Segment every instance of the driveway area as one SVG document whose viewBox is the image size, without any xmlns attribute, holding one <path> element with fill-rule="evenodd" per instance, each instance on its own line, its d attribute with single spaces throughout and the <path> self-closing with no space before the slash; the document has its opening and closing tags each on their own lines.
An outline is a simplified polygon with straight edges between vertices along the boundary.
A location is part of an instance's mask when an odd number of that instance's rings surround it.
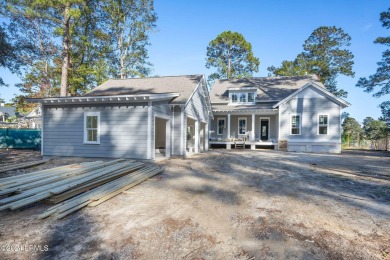
<svg viewBox="0 0 390 260">
<path fill-rule="evenodd" d="M 185 159 L 178 158 L 162 161 L 157 164 L 167 167 L 163 173 L 96 207 L 87 207 L 61 220 L 50 218 L 38 221 L 35 217 L 51 205 L 35 204 L 19 210 L 0 212 L 0 259 L 199 259 L 390 259 L 390 154 L 382 152 L 347 151 L 340 155 L 292 153 L 266 150 L 215 150 Z M 8 250 L 13 245 L 40 245 L 40 249 L 12 252 Z"/>
</svg>

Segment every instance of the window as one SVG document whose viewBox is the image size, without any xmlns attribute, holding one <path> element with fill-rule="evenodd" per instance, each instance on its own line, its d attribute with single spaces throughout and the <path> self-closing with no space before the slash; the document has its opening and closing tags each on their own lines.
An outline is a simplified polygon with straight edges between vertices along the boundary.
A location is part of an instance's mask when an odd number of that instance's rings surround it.
<svg viewBox="0 0 390 260">
<path fill-rule="evenodd" d="M 232 103 L 237 103 L 238 101 L 238 95 L 235 93 L 234 92 L 231 96 Z"/>
<path fill-rule="evenodd" d="M 240 96 L 240 101 L 241 103 L 246 102 L 246 93 L 240 93 L 239 98 Z"/>
<path fill-rule="evenodd" d="M 85 112 L 84 115 L 84 143 L 89 144 L 100 144 L 100 112 Z"/>
<path fill-rule="evenodd" d="M 318 128 L 318 134 L 321 135 L 327 135 L 328 129 L 328 115 L 319 115 Z"/>
<path fill-rule="evenodd" d="M 300 115 L 292 115 L 291 118 L 291 134 L 294 135 L 299 135 L 301 131 L 301 120 Z"/>
<path fill-rule="evenodd" d="M 248 93 L 248 102 L 254 102 L 254 93 Z"/>
<path fill-rule="evenodd" d="M 217 135 L 223 135 L 223 130 L 225 127 L 225 118 L 220 118 L 218 119 L 217 120 Z"/>
<path fill-rule="evenodd" d="M 238 131 L 239 129 L 238 134 L 241 135 L 245 135 L 246 133 L 246 118 L 238 118 Z"/>
</svg>

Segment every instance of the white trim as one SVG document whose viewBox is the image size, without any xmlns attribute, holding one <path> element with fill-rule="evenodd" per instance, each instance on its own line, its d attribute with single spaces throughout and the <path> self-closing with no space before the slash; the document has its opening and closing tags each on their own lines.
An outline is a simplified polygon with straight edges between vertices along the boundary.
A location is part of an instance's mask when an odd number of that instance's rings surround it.
<svg viewBox="0 0 390 260">
<path fill-rule="evenodd" d="M 199 120 L 196 120 L 195 123 L 195 151 L 193 152 L 198 153 L 199 153 L 200 139 L 200 135 L 199 137 L 200 131 L 200 129 L 199 124 L 200 126 Z"/>
<path fill-rule="evenodd" d="M 155 156 L 153 155 L 152 154 L 152 121 L 152 112 L 153 114 L 152 105 L 152 101 L 149 101 L 148 104 L 148 111 L 147 132 L 147 159 L 151 159 Z M 153 150 L 154 152 L 154 149 Z"/>
<path fill-rule="evenodd" d="M 61 97 L 39 98 L 30 98 L 25 101 L 33 103 L 35 102 L 49 104 L 56 104 L 60 103 L 66 105 L 71 105 L 77 103 L 122 103 L 147 102 L 151 100 L 155 101 L 171 99 L 178 97 L 181 94 L 177 93 L 166 93 L 164 94 L 150 94 L 128 95 L 101 96 L 92 96 L 70 97 Z"/>
<path fill-rule="evenodd" d="M 153 134 L 154 140 L 156 137 L 156 118 L 160 118 L 161 119 L 166 120 L 165 125 L 166 134 L 165 137 L 165 157 L 169 158 L 170 156 L 171 158 L 171 139 L 170 141 L 171 135 L 171 117 L 159 113 L 155 113 L 153 114 L 154 122 Z M 155 158 L 155 152 L 154 152 L 152 157 L 154 160 Z M 155 146 L 156 146 L 154 142 L 153 149 L 154 147 L 153 151 L 156 149 Z"/>
<path fill-rule="evenodd" d="M 247 117 L 238 117 L 238 121 L 236 122 L 238 122 L 237 129 L 238 135 L 245 136 L 247 132 Z M 241 119 L 242 120 L 243 118 L 245 121 L 245 132 L 244 134 L 240 134 L 240 127 L 239 123 Z"/>
<path fill-rule="evenodd" d="M 223 129 L 226 129 L 226 117 L 217 117 L 217 135 L 223 135 L 223 130 L 222 133 L 219 133 L 219 121 L 224 120 Z"/>
<path fill-rule="evenodd" d="M 317 116 L 317 135 L 322 136 L 330 135 L 329 134 L 329 114 L 325 113 L 318 113 Z M 320 121 L 319 123 L 320 119 L 319 121 L 320 114 L 322 116 L 327 116 L 327 123 L 326 125 L 327 129 L 326 134 L 320 134 L 319 131 Z"/>
<path fill-rule="evenodd" d="M 197 90 L 198 90 L 199 86 L 202 86 L 204 93 L 206 93 L 206 95 L 201 95 L 206 99 L 207 105 L 206 104 L 207 109 L 209 118 L 210 118 L 214 119 L 212 107 L 211 101 L 209 96 L 209 92 L 206 86 L 206 82 L 205 77 L 203 74 L 202 77 L 197 85 L 184 105 L 184 108 L 188 105 L 190 101 L 193 97 Z"/>
<path fill-rule="evenodd" d="M 184 149 L 185 151 L 184 144 L 184 137 L 185 139 L 184 134 L 184 107 L 181 107 L 181 116 L 180 114 L 181 120 L 181 125 L 180 142 L 180 155 L 185 155 Z"/>
<path fill-rule="evenodd" d="M 100 144 L 100 112 L 84 112 L 84 120 L 83 127 L 84 135 L 83 144 Z M 91 116 L 96 116 L 97 118 L 97 141 L 88 141 L 88 130 L 86 126 L 87 121 L 87 117 L 93 117 Z"/>
<path fill-rule="evenodd" d="M 326 95 L 336 103 L 337 103 L 344 108 L 349 106 L 352 105 L 348 102 L 342 99 L 337 97 L 328 91 L 324 88 L 311 81 L 310 82 L 306 84 L 296 91 L 273 106 L 273 108 L 275 108 L 287 102 L 293 98 L 296 95 L 304 90 L 310 86 L 311 86 L 322 92 Z"/>
<path fill-rule="evenodd" d="M 210 127 L 209 129 L 210 124 L 208 123 L 206 123 L 205 126 L 205 144 L 204 142 L 205 148 L 204 146 L 205 151 L 208 151 L 209 149 L 209 135 Z"/>
<path fill-rule="evenodd" d="M 260 117 L 259 122 L 259 136 L 261 141 L 261 120 L 268 120 L 268 140 L 271 139 L 271 126 L 270 121 L 271 123 L 270 117 Z"/>
<path fill-rule="evenodd" d="M 230 139 L 231 137 L 231 132 L 230 134 L 231 126 L 231 115 L 229 112 L 227 115 L 227 127 L 228 125 L 227 134 L 227 138 Z"/>
<path fill-rule="evenodd" d="M 301 135 L 302 133 L 302 115 L 299 113 L 294 113 L 296 114 L 291 114 L 289 115 L 290 117 L 289 131 L 290 135 L 297 136 Z M 292 117 L 295 116 L 299 116 L 300 119 L 299 120 L 300 124 L 299 122 L 299 134 L 292 134 Z"/>
<path fill-rule="evenodd" d="M 252 129 L 251 140 L 254 141 L 255 139 L 255 123 L 256 119 L 255 118 L 255 114 L 252 114 Z"/>
<path fill-rule="evenodd" d="M 174 134 L 175 130 L 174 132 L 175 126 L 175 118 L 174 105 L 172 108 L 172 113 L 171 130 L 171 155 L 175 154 L 174 153 L 174 149 L 175 145 L 174 141 L 175 137 Z"/>
<path fill-rule="evenodd" d="M 44 146 L 43 147 L 44 139 L 44 105 L 42 104 L 40 104 L 41 110 L 41 156 L 45 155 L 43 154 L 43 150 Z"/>
<path fill-rule="evenodd" d="M 242 91 L 249 92 L 254 91 L 256 92 L 258 88 L 256 87 L 230 87 L 226 88 L 229 90 Z"/>
</svg>

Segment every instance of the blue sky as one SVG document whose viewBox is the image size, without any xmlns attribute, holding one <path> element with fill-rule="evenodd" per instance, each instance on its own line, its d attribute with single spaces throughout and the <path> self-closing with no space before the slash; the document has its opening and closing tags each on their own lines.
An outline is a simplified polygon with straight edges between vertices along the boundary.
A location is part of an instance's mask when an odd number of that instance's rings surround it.
<svg viewBox="0 0 390 260">
<path fill-rule="evenodd" d="M 338 1 L 329 0 L 307 1 L 231 1 L 227 0 L 195 1 L 163 1 L 155 0 L 155 7 L 159 18 L 157 22 L 158 30 L 151 35 L 151 45 L 149 49 L 150 60 L 154 65 L 153 75 L 164 76 L 168 75 L 201 74 L 208 75 L 214 71 L 205 68 L 206 49 L 209 42 L 222 32 L 228 30 L 240 32 L 252 44 L 254 55 L 260 59 L 260 71 L 253 76 L 267 76 L 267 67 L 272 65 L 279 66 L 283 60 L 290 60 L 295 58 L 298 53 L 302 51 L 302 44 L 318 26 L 335 26 L 343 28 L 352 38 L 350 49 L 355 56 L 354 70 L 357 74 L 352 78 L 342 76 L 338 78 L 339 86 L 350 92 L 346 100 L 353 105 L 345 110 L 361 122 L 367 116 L 378 118 L 380 114 L 379 104 L 390 97 L 375 98 L 361 89 L 355 87 L 358 78 L 369 76 L 375 72 L 385 47 L 373 43 L 376 37 L 389 35 L 387 31 L 383 28 L 379 20 L 379 14 L 390 7 L 387 1 L 370 0 Z M 18 90 L 14 87 L 0 88 L 0 96 L 9 101 Z M 0 68 L 0 75 L 11 85 L 20 81 L 15 75 L 10 75 L 8 71 Z"/>
</svg>

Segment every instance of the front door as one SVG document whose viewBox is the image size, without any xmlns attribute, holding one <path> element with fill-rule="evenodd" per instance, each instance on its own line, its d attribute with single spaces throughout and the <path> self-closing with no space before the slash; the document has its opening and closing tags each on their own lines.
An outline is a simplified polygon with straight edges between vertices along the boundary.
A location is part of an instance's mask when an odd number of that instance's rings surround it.
<svg viewBox="0 0 390 260">
<path fill-rule="evenodd" d="M 261 140 L 264 141 L 268 140 L 269 138 L 269 120 L 267 119 L 261 119 L 260 128 L 260 132 Z"/>
</svg>

